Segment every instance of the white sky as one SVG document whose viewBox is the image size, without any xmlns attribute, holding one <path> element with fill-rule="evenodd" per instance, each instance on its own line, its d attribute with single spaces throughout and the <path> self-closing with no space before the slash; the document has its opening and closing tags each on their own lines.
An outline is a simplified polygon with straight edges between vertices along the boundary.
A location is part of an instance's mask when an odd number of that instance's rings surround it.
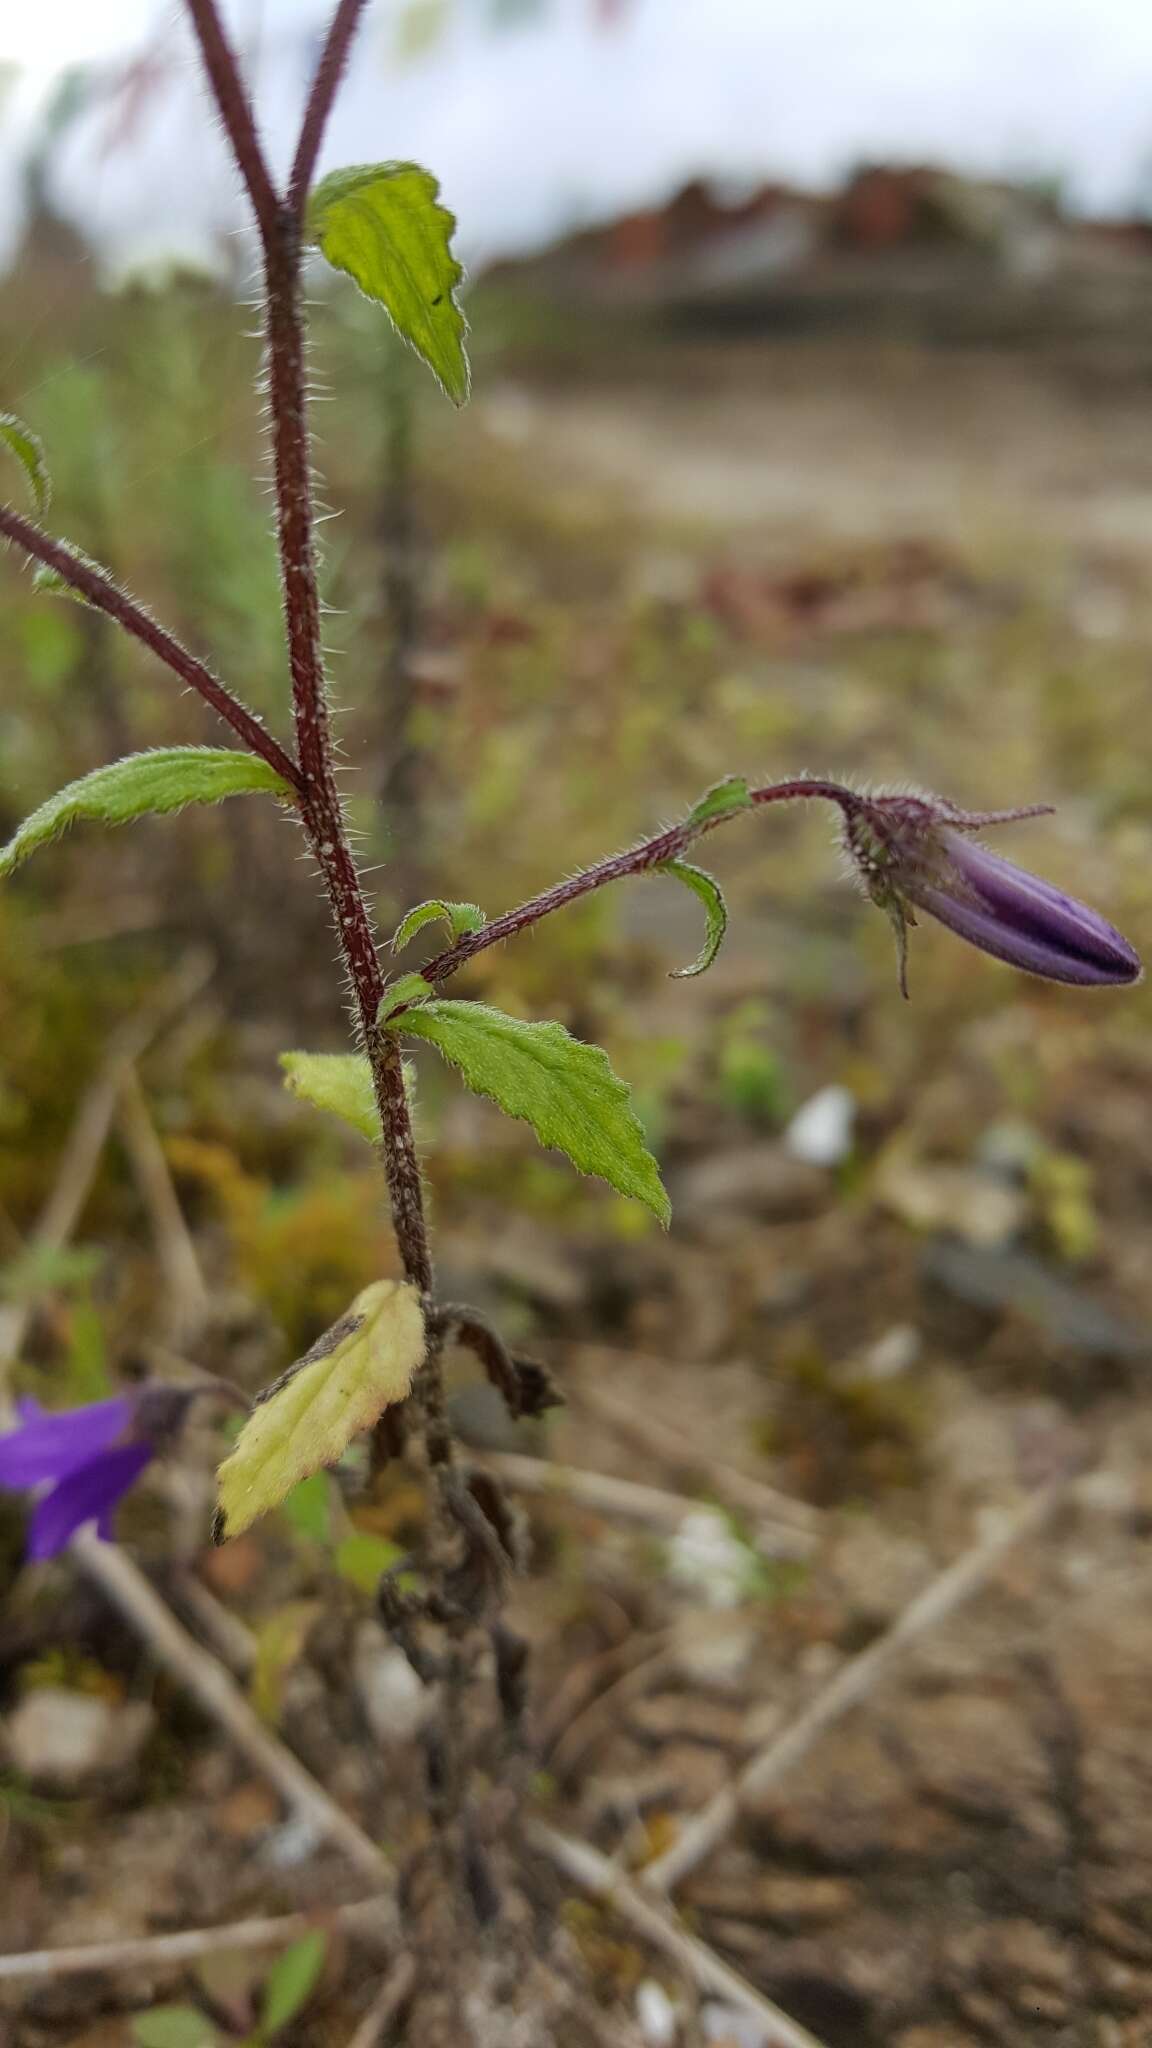
<svg viewBox="0 0 1152 2048">
<path fill-rule="evenodd" d="M 1100 209 L 1129 205 L 1152 167 L 1152 0 L 634 0 L 622 28 L 599 34 L 589 27 L 590 0 L 551 0 L 544 23 L 498 34 L 478 31 L 491 0 L 451 0 L 456 24 L 434 61 L 397 68 L 390 38 L 401 0 L 377 0 L 333 133 L 327 162 L 412 154 L 436 169 L 471 253 L 531 243 L 569 223 L 658 196 L 697 169 L 827 182 L 859 155 L 922 156 L 979 172 L 1066 172 L 1081 203 Z M 127 208 L 138 235 L 151 198 L 158 226 L 196 211 L 201 184 L 211 198 L 215 228 L 231 203 L 228 175 L 188 88 L 185 107 L 141 138 L 139 155 L 123 168 L 96 153 L 69 170 L 78 216 L 95 207 L 103 231 Z M 162 24 L 173 37 L 180 8 L 150 0 L 0 0 L 0 59 L 18 59 L 41 78 L 63 63 L 138 45 Z M 227 0 L 230 17 L 273 52 L 281 25 L 321 23 L 326 0 Z M 270 54 L 257 88 L 275 151 L 286 147 L 295 87 Z"/>
</svg>

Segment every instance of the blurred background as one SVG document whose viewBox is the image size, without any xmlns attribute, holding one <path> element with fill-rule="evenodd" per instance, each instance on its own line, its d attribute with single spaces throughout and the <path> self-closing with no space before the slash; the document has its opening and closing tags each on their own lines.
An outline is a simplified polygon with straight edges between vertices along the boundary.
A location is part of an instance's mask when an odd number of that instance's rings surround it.
<svg viewBox="0 0 1152 2048">
<path fill-rule="evenodd" d="M 490 915 L 672 817 L 725 773 L 914 783 L 978 809 L 1049 800 L 1055 816 L 1004 830 L 1003 850 L 1102 908 L 1147 956 L 1152 940 L 1149 677 L 1152 625 L 1152 16 L 1132 0 L 773 5 L 743 0 L 377 0 L 331 126 L 324 165 L 414 156 L 439 175 L 467 264 L 475 397 L 459 416 L 344 281 L 315 278 L 314 341 L 328 623 L 351 809 L 384 933 L 422 896 L 477 899 Z M 1072 1459 L 1088 1467 L 1057 1522 L 745 1816 L 678 1894 L 702 1937 L 831 2048 L 1138 2048 L 1152 2038 L 1149 1541 L 1152 1525 L 1151 998 L 1030 983 L 932 928 L 912 934 L 910 1004 L 899 1000 L 889 929 L 844 880 L 827 819 L 803 810 L 734 821 L 707 849 L 733 912 L 728 943 L 706 978 L 667 981 L 699 948 L 697 905 L 658 878 L 600 894 L 469 969 L 466 991 L 602 1042 L 630 1081 L 674 1198 L 670 1236 L 420 1062 L 419 1125 L 445 1296 L 476 1302 L 556 1372 L 569 1404 L 545 1425 L 510 1425 L 465 1358 L 452 1364 L 456 1425 L 482 1461 L 552 1457 L 567 1477 L 520 1468 L 535 1554 L 512 1614 L 535 1648 L 536 1796 L 548 1814 L 638 1869 L 944 1567 Z M 149 1372 L 265 1385 L 395 1259 L 372 1161 L 279 1088 L 281 1048 L 342 1049 L 348 1025 L 319 890 L 274 808 L 244 801 L 111 835 L 80 827 L 0 894 L 0 1349 L 8 1387 L 68 1407 Z M 45 439 L 59 531 L 105 564 L 283 731 L 288 698 L 258 402 L 252 240 L 181 20 L 146 0 L 46 1 L 0 23 L 0 400 Z M 156 1932 L 356 1895 L 357 1872 L 298 1823 L 80 1570 L 22 1566 L 23 1508 L 0 1494 L 0 1945 L 6 1952 Z M 174 1611 L 373 1837 L 401 1840 L 417 1703 L 372 1616 L 371 1585 L 420 1533 L 420 1495 L 399 1478 L 375 1498 L 352 1468 L 218 1553 L 206 1541 L 219 1429 L 207 1426 L 126 1503 L 120 1533 Z M 45 596 L 12 557 L 1 562 L 0 837 L 60 783 L 129 748 L 217 738 L 206 712 L 93 611 Z M 250 2033 L 268 1958 L 230 1979 L 213 1966 L 0 1984 L 0 2039 L 47 2048 L 168 2047 L 152 2008 L 178 2001 L 216 2042 Z M 706 2000 L 598 1907 L 567 1916 L 619 2042 L 767 2044 L 724 1999 Z M 228 9 L 276 164 L 284 166 L 327 16 L 320 0 L 247 0 Z M 380 1975 L 372 1948 L 336 1938 L 284 2041 L 346 2042 Z"/>
</svg>

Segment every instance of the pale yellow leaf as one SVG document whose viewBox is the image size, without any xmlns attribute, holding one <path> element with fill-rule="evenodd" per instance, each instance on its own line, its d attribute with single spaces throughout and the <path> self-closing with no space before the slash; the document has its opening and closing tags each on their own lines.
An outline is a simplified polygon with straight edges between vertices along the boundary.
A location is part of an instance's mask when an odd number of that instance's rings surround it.
<svg viewBox="0 0 1152 2048">
<path fill-rule="evenodd" d="M 425 1349 L 424 1321 L 417 1290 L 407 1283 L 385 1280 L 371 1284 L 356 1297 L 349 1311 L 259 1401 L 218 1475 L 219 1503 L 215 1533 L 220 1542 L 241 1532 L 263 1513 L 278 1505 L 300 1480 L 338 1460 L 355 1434 L 373 1425 L 386 1406 L 405 1397 Z"/>
</svg>

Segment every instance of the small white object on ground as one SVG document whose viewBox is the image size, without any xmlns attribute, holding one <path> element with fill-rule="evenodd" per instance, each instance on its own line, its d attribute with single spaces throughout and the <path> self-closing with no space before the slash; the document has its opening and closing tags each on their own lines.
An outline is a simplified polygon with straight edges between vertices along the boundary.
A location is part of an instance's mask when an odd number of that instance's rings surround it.
<svg viewBox="0 0 1152 2048">
<path fill-rule="evenodd" d="M 0 1744 L 15 1771 L 32 1785 L 48 1785 L 60 1790 L 76 1790 L 112 1776 L 133 1764 L 154 1726 L 152 1709 L 143 1701 L 116 1702 L 61 1687 L 45 1686 L 31 1690 L 8 1718 L 0 1735 Z"/>
<path fill-rule="evenodd" d="M 636 2012 L 638 2024 L 648 2048 L 674 2048 L 679 2035 L 679 2028 L 676 2010 L 668 1994 L 660 1983 L 653 1979 L 646 1979 L 638 1986 L 636 1994 Z"/>
<path fill-rule="evenodd" d="M 841 1164 L 851 1152 L 857 1105 L 852 1091 L 845 1086 L 832 1084 L 821 1089 L 804 1104 L 790 1122 L 784 1134 L 784 1145 L 792 1156 L 812 1165 L 829 1168 Z"/>
<path fill-rule="evenodd" d="M 757 1562 L 753 1553 L 734 1533 L 724 1514 L 705 1506 L 687 1513 L 668 1546 L 668 1564 L 672 1576 L 702 1595 L 710 1607 L 733 1607 L 749 1596 Z"/>
<path fill-rule="evenodd" d="M 701 2008 L 701 2022 L 705 2040 L 716 2048 L 771 2048 L 771 2036 L 761 2021 L 753 2014 L 718 2002 L 708 2001 Z"/>
<path fill-rule="evenodd" d="M 430 1712 L 429 1694 L 416 1675 L 403 1652 L 387 1641 L 377 1623 L 367 1622 L 356 1633 L 353 1655 L 353 1681 L 375 1738 L 385 1747 L 393 1748 L 409 1741 L 418 1731 Z"/>
</svg>

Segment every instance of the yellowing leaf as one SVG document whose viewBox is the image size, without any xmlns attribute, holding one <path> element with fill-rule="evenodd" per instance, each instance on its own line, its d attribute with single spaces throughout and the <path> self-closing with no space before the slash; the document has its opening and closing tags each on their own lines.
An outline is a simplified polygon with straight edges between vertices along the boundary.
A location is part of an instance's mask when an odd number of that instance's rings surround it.
<svg viewBox="0 0 1152 2048">
<path fill-rule="evenodd" d="M 280 1055 L 280 1063 L 289 1092 L 328 1113 L 338 1116 L 371 1142 L 380 1140 L 381 1128 L 370 1066 L 366 1057 L 359 1054 L 316 1054 L 292 1051 Z"/>
<path fill-rule="evenodd" d="M 219 1504 L 214 1533 L 219 1542 L 242 1532 L 261 1515 L 279 1504 L 300 1480 L 338 1460 L 355 1434 L 373 1425 L 386 1406 L 405 1397 L 425 1349 L 424 1320 L 417 1290 L 408 1284 L 384 1279 L 363 1290 L 343 1317 L 262 1396 L 218 1474 Z"/>
</svg>

